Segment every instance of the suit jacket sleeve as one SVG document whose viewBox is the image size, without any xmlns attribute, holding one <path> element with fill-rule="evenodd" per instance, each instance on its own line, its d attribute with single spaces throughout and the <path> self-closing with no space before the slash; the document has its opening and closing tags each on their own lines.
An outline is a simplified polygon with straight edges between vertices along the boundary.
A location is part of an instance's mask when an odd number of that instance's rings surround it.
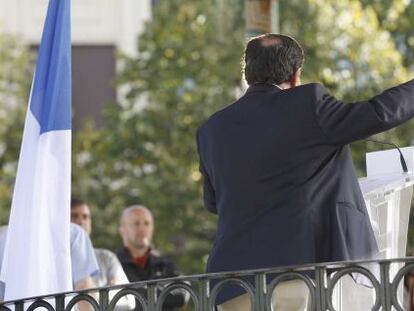
<svg viewBox="0 0 414 311">
<path fill-rule="evenodd" d="M 199 170 L 203 177 L 203 192 L 204 204 L 207 209 L 211 212 L 217 215 L 216 200 L 215 191 L 211 183 L 210 178 L 203 164 L 201 155 L 200 151 L 199 132 L 197 132 L 197 147 L 199 155 Z"/>
<path fill-rule="evenodd" d="M 315 85 L 315 113 L 317 121 L 322 131 L 329 142 L 338 145 L 344 145 L 349 143 L 392 128 L 408 120 L 414 116 L 414 79 L 398 86 L 391 88 L 372 98 L 370 100 L 347 104 L 337 100 L 326 91 L 322 85 L 318 84 Z"/>
</svg>

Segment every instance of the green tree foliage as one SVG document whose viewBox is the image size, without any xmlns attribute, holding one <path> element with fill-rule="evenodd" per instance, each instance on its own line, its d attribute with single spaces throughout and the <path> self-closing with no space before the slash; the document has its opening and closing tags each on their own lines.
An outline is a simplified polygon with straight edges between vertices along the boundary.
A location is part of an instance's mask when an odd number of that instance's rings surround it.
<svg viewBox="0 0 414 311">
<path fill-rule="evenodd" d="M 23 126 L 24 112 L 27 105 L 27 100 L 31 80 L 26 78 L 31 74 L 30 58 L 26 49 L 17 43 L 16 39 L 8 35 L 0 34 L 0 224 L 7 224 L 11 202 L 11 198 L 17 166 L 18 155 L 20 148 L 21 138 Z"/>
<path fill-rule="evenodd" d="M 381 27 L 389 31 L 399 51 L 400 51 L 404 61 L 404 65 L 412 71 L 414 68 L 414 18 L 413 20 L 414 12 L 414 1 L 410 0 L 384 0 L 380 1 L 370 0 L 362 0 L 363 6 L 371 6 L 376 13 Z"/>
<path fill-rule="evenodd" d="M 131 58 L 121 57 L 122 69 L 118 78 L 118 83 L 126 88 L 127 100 L 119 105 L 113 105 L 108 112 L 108 128 L 98 140 L 88 139 L 80 141 L 82 151 L 76 155 L 77 172 L 74 184 L 77 193 L 94 201 L 99 210 L 99 219 L 95 211 L 96 242 L 112 247 L 111 239 L 116 230 L 116 220 L 122 208 L 132 203 L 141 203 L 149 207 L 154 213 L 156 221 L 156 246 L 173 255 L 186 272 L 202 271 L 204 264 L 201 259 L 207 254 L 215 228 L 215 221 L 203 208 L 195 140 L 196 129 L 210 114 L 233 101 L 241 81 L 240 66 L 243 38 L 243 19 L 230 17 L 234 15 L 241 16 L 243 12 L 231 10 L 218 11 L 211 1 L 172 0 L 160 2 L 153 12 L 153 20 L 147 24 L 146 31 L 139 39 L 138 56 Z M 82 171 L 90 171 L 88 165 L 92 165 L 94 177 L 82 175 Z M 231 1 L 216 4 L 227 7 Z"/>
</svg>

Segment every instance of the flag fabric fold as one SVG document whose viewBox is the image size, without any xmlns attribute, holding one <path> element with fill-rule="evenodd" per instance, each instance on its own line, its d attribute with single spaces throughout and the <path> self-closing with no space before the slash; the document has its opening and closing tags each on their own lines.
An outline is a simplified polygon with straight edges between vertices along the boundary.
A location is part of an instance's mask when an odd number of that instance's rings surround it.
<svg viewBox="0 0 414 311">
<path fill-rule="evenodd" d="M 14 190 L 0 279 L 5 283 L 5 300 L 10 300 L 71 290 L 72 286 L 70 254 L 71 138 L 71 56 L 70 21 L 70 0 L 50 0 L 38 55 L 26 117 Z"/>
</svg>

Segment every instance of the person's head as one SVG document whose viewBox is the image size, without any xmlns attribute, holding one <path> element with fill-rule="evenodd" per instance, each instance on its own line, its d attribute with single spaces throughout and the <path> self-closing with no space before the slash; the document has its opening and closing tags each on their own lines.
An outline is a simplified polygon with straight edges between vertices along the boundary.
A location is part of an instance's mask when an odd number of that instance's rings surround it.
<svg viewBox="0 0 414 311">
<path fill-rule="evenodd" d="M 71 222 L 76 224 L 80 226 L 89 234 L 91 233 L 91 214 L 89 206 L 83 201 L 78 199 L 72 199 L 71 202 Z"/>
<path fill-rule="evenodd" d="M 287 87 L 293 87 L 300 84 L 300 75 L 304 60 L 304 53 L 302 48 L 296 40 L 288 36 L 277 34 L 265 34 L 251 39 L 247 44 L 244 56 L 244 75 L 247 82 L 250 85 L 257 83 L 266 83 L 278 85 L 283 85 Z"/>
<path fill-rule="evenodd" d="M 145 251 L 149 249 L 151 245 L 154 229 L 154 223 L 152 214 L 149 209 L 142 205 L 135 205 L 125 208 L 123 211 L 120 218 L 119 231 L 123 241 L 123 245 L 131 250 L 143 250 Z"/>
</svg>

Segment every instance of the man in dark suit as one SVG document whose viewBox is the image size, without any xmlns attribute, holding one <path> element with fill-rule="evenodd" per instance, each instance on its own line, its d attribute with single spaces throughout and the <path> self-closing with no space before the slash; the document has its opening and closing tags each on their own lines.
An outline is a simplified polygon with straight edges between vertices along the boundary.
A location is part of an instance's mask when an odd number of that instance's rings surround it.
<svg viewBox="0 0 414 311">
<path fill-rule="evenodd" d="M 349 143 L 396 126 L 414 117 L 414 79 L 385 91 L 369 100 L 348 104 L 341 102 L 328 93 L 322 85 L 315 83 L 300 85 L 300 74 L 304 59 L 302 47 L 293 39 L 284 35 L 268 34 L 254 38 L 248 42 L 245 52 L 245 77 L 249 86 L 245 94 L 233 104 L 214 114 L 198 129 L 197 138 L 201 172 L 204 178 L 204 201 L 208 210 L 218 215 L 218 228 L 207 266 L 207 272 L 238 270 L 324 262 L 375 258 L 378 249 L 351 158 Z M 234 288 L 225 289 L 216 302 L 221 310 L 249 310 L 249 304 L 243 309 L 231 305 L 241 293 Z M 303 310 L 303 307 L 294 307 L 288 310 Z"/>
</svg>

